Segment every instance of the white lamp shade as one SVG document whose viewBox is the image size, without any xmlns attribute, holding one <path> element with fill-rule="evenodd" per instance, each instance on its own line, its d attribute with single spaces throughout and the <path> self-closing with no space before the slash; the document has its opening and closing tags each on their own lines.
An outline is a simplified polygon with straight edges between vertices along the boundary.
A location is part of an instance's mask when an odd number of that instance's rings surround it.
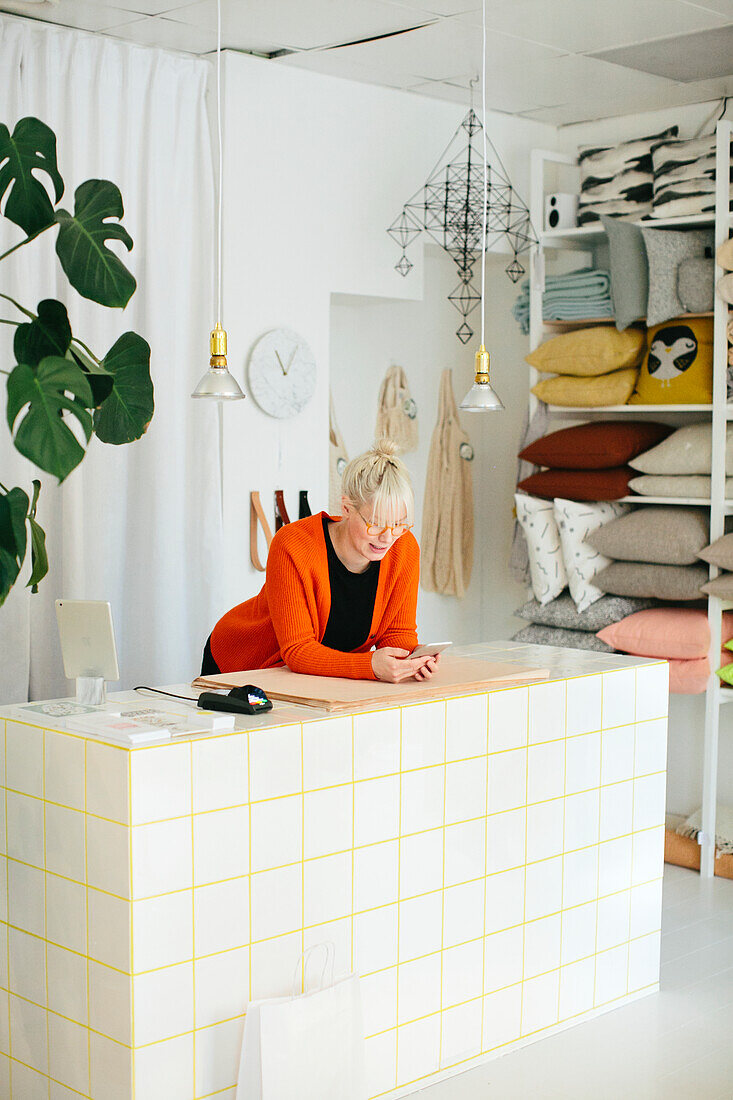
<svg viewBox="0 0 733 1100">
<path fill-rule="evenodd" d="M 217 367 L 211 366 L 204 375 L 191 396 L 195 398 L 207 398 L 219 400 L 235 400 L 244 399 L 245 395 L 234 378 L 226 367 Z"/>
<path fill-rule="evenodd" d="M 504 405 L 488 381 L 483 383 L 475 382 L 458 407 L 465 411 L 497 411 L 504 410 Z"/>
</svg>

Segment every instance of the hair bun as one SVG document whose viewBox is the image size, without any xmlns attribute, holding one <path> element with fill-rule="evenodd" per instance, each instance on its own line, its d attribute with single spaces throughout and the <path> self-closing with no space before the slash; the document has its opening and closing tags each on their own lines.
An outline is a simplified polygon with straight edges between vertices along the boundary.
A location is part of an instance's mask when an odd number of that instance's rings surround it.
<svg viewBox="0 0 733 1100">
<path fill-rule="evenodd" d="M 386 460 L 392 459 L 398 454 L 400 449 L 398 444 L 394 441 L 386 437 L 377 441 L 372 448 L 372 453 L 377 457 Z"/>
</svg>

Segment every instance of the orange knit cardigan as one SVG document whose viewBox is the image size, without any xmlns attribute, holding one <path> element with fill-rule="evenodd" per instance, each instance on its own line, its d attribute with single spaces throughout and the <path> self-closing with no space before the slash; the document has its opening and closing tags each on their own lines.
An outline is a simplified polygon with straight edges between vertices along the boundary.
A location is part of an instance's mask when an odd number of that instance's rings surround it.
<svg viewBox="0 0 733 1100">
<path fill-rule="evenodd" d="M 211 635 L 211 654 L 222 672 L 272 667 L 284 663 L 295 672 L 363 679 L 376 679 L 372 669 L 370 648 L 390 646 L 411 650 L 417 646 L 416 611 L 419 574 L 419 546 L 410 531 L 397 539 L 381 562 L 370 635 L 355 652 L 345 653 L 322 645 L 331 605 L 327 552 L 323 527 L 323 512 L 286 525 L 276 533 L 268 553 L 265 584 L 258 595 L 231 609 L 218 621 Z"/>
</svg>

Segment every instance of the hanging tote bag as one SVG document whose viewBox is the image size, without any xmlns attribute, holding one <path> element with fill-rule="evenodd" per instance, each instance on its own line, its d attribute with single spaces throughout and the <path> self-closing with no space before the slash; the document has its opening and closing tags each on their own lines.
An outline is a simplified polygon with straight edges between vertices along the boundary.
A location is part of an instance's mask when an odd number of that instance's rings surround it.
<svg viewBox="0 0 733 1100">
<path fill-rule="evenodd" d="M 398 445 L 402 454 L 414 450 L 418 443 L 417 406 L 410 393 L 405 373 L 402 367 L 393 365 L 388 369 L 380 387 L 375 435 L 376 440 L 388 438 Z"/>
<path fill-rule="evenodd" d="M 306 978 L 309 959 L 319 950 L 327 951 L 320 981 L 315 991 L 289 997 L 251 1003 L 247 1010 L 236 1100 L 366 1100 L 363 1054 L 363 1031 L 359 977 L 353 974 L 339 981 L 333 981 L 333 945 L 320 944 L 311 948 L 303 955 Z M 329 985 L 325 981 L 329 959 L 331 975 Z M 300 959 L 296 968 L 296 980 L 300 969 Z"/>
<path fill-rule="evenodd" d="M 473 449 L 460 423 L 452 387 L 452 370 L 445 370 L 441 377 L 439 399 L 438 419 L 432 437 L 428 461 L 423 513 L 421 548 L 421 584 L 426 590 L 463 598 L 470 580 L 473 560 L 474 526 L 472 477 L 470 463 L 473 458 Z"/>
<path fill-rule="evenodd" d="M 330 395 L 329 402 L 329 511 L 331 515 L 341 516 L 342 476 L 348 462 L 348 457 L 343 439 L 336 420 L 332 395 Z"/>
</svg>

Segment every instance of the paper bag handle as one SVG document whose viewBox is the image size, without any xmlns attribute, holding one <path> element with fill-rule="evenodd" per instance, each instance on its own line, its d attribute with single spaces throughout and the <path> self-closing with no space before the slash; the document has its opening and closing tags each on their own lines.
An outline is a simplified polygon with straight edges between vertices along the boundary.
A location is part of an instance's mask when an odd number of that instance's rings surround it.
<svg viewBox="0 0 733 1100">
<path fill-rule="evenodd" d="M 295 968 L 293 977 L 292 996 L 294 998 L 299 995 L 297 989 L 299 968 L 303 962 L 303 993 L 307 992 L 307 972 L 308 964 L 314 953 L 322 949 L 325 954 L 317 991 L 321 991 L 325 988 L 327 970 L 330 962 L 330 985 L 333 985 L 334 979 L 335 957 L 335 944 L 331 941 L 325 941 L 310 947 L 300 955 Z"/>
</svg>

